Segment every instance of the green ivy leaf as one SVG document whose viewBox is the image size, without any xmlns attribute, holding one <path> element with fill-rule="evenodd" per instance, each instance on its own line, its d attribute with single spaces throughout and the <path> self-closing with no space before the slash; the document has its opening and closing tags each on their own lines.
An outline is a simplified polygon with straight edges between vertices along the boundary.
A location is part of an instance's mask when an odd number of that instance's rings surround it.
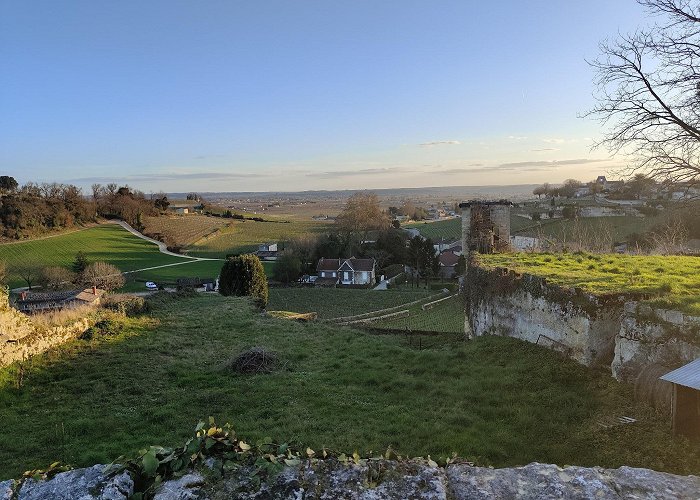
<svg viewBox="0 0 700 500">
<path fill-rule="evenodd" d="M 154 450 L 149 450 L 143 457 L 142 462 L 144 473 L 147 477 L 152 477 L 154 476 L 159 464 L 159 460 L 156 458 Z"/>
</svg>

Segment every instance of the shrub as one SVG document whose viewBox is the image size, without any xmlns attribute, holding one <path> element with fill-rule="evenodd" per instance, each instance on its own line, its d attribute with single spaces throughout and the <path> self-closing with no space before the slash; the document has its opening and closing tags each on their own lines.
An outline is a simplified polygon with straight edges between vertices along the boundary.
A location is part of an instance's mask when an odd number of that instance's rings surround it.
<svg viewBox="0 0 700 500">
<path fill-rule="evenodd" d="M 151 304 L 142 297 L 123 295 L 113 295 L 105 298 L 102 305 L 107 309 L 111 310 L 130 316 L 135 316 L 141 314 L 147 313 L 151 311 Z"/>
<path fill-rule="evenodd" d="M 263 266 L 257 256 L 249 254 L 229 258 L 224 264 L 221 270 L 219 278 L 219 292 L 225 296 L 252 296 L 258 308 L 264 309 L 268 301 L 268 285 Z"/>
<path fill-rule="evenodd" d="M 99 321 L 93 326 L 84 331 L 79 337 L 81 340 L 89 340 L 97 336 L 108 336 L 117 334 L 122 330 L 124 325 L 121 322 L 107 318 Z"/>
<path fill-rule="evenodd" d="M 76 278 L 76 275 L 70 270 L 66 268 L 57 266 L 47 267 L 42 269 L 39 276 L 39 283 L 43 288 L 57 290 L 66 288 L 72 285 Z"/>
<path fill-rule="evenodd" d="M 269 351 L 262 347 L 254 347 L 244 351 L 228 362 L 227 368 L 235 372 L 243 374 L 270 373 L 280 368 L 281 364 L 276 353 Z"/>
</svg>

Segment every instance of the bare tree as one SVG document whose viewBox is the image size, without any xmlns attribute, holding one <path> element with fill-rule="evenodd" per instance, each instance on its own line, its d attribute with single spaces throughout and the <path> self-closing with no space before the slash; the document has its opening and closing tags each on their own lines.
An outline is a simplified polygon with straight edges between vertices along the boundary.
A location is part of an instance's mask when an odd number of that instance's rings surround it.
<svg viewBox="0 0 700 500">
<path fill-rule="evenodd" d="M 43 289 L 48 289 L 58 290 L 68 288 L 76 278 L 76 275 L 70 270 L 66 268 L 58 266 L 42 268 L 38 280 Z"/>
<path fill-rule="evenodd" d="M 643 172 L 656 181 L 697 185 L 700 180 L 700 17 L 700 4 L 694 0 L 637 0 L 657 21 L 649 27 L 600 44 L 601 54 L 591 65 L 596 69 L 596 106 L 585 115 L 599 118 L 606 130 L 602 140 L 594 146 L 604 147 L 614 154 L 622 154 L 631 161 L 630 172 Z"/>
<path fill-rule="evenodd" d="M 123 287 L 126 281 L 120 270 L 113 265 L 103 262 L 97 262 L 89 264 L 81 274 L 79 280 L 82 285 L 87 287 L 91 286 L 110 291 Z"/>
</svg>

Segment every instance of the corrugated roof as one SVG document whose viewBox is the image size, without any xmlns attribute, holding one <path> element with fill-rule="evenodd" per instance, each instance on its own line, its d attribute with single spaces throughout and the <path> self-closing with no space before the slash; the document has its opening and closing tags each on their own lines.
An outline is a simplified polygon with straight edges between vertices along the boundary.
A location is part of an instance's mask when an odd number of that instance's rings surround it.
<svg viewBox="0 0 700 500">
<path fill-rule="evenodd" d="M 692 362 L 668 373 L 659 378 L 661 379 L 676 384 L 695 389 L 700 391 L 700 357 Z"/>
</svg>

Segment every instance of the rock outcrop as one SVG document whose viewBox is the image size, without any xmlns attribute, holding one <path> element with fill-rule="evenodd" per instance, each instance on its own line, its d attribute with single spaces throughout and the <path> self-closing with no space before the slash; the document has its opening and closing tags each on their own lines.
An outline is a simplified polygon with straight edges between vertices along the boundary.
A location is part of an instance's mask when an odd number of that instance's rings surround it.
<svg viewBox="0 0 700 500">
<path fill-rule="evenodd" d="M 164 482 L 155 492 L 156 500 L 283 499 L 364 499 L 368 500 L 397 499 L 453 499 L 462 500 L 503 498 L 566 499 L 697 499 L 700 495 L 700 477 L 676 475 L 629 467 L 614 469 L 570 467 L 533 463 L 522 467 L 496 469 L 454 464 L 446 468 L 432 467 L 424 462 L 370 461 L 363 465 L 344 465 L 332 459 L 314 462 L 306 461 L 296 467 L 286 467 L 276 477 L 258 482 L 251 468 L 245 467 L 225 473 L 220 477 L 208 470 L 203 473 L 192 471 L 182 477 Z M 27 480 L 17 490 L 11 482 L 0 482 L 0 500 L 69 499 L 101 499 L 118 500 L 127 499 L 134 491 L 134 483 L 125 471 L 112 477 L 104 475 L 104 465 L 64 472 L 45 482 Z"/>
</svg>

